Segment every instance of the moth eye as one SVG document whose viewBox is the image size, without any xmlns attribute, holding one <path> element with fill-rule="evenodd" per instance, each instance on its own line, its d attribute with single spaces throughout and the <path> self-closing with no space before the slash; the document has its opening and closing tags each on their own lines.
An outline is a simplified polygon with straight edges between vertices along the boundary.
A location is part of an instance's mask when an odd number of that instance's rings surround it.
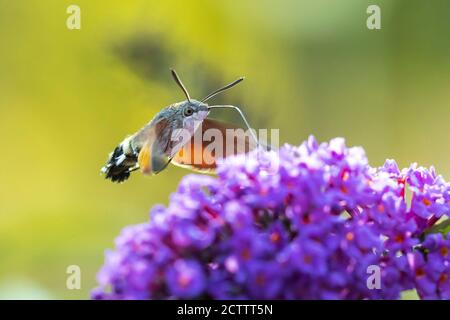
<svg viewBox="0 0 450 320">
<path fill-rule="evenodd" d="M 184 109 L 184 116 L 189 117 L 187 116 L 191 116 L 194 112 L 194 110 L 190 107 L 188 107 Z"/>
</svg>

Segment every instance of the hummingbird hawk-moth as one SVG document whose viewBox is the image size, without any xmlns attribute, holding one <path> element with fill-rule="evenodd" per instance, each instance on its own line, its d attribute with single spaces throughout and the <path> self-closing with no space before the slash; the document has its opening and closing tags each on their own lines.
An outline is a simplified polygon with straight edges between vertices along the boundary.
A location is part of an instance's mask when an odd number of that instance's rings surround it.
<svg viewBox="0 0 450 320">
<path fill-rule="evenodd" d="M 126 138 L 114 149 L 102 170 L 106 178 L 114 182 L 122 182 L 129 178 L 131 172 L 140 169 L 143 174 L 157 174 L 166 168 L 169 163 L 195 170 L 204 171 L 213 170 L 216 166 L 216 161 L 221 158 L 236 154 L 253 150 L 258 143 L 256 136 L 250 127 L 243 113 L 238 107 L 230 105 L 217 105 L 209 106 L 206 101 L 218 94 L 234 86 L 245 79 L 242 77 L 229 84 L 214 91 L 200 101 L 191 98 L 188 92 L 175 71 L 171 70 L 172 76 L 185 95 L 186 100 L 172 104 L 164 108 L 146 125 L 134 134 Z M 227 130 L 239 128 L 230 124 L 207 118 L 213 108 L 228 108 L 236 110 L 242 118 L 248 130 L 247 132 L 235 130 L 240 134 L 229 136 Z M 207 150 L 208 141 L 193 139 L 198 134 L 202 135 L 210 129 L 218 130 L 223 140 L 220 145 L 224 148 L 221 153 L 216 150 Z M 177 136 L 178 132 L 183 132 L 184 136 L 182 142 Z"/>
</svg>

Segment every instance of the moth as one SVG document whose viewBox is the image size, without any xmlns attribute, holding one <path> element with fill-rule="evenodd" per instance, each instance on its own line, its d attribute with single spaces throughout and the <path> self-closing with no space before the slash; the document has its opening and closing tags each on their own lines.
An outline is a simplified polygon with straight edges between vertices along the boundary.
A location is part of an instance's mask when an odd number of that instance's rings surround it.
<svg viewBox="0 0 450 320">
<path fill-rule="evenodd" d="M 186 88 L 180 79 L 175 70 L 171 70 L 173 78 L 185 95 L 186 100 L 172 104 L 164 108 L 147 124 L 134 134 L 125 138 L 110 154 L 107 164 L 100 170 L 105 174 L 105 178 L 115 182 L 122 182 L 128 179 L 132 172 L 140 169 L 143 174 L 157 174 L 166 168 L 169 163 L 199 171 L 210 171 L 215 169 L 218 159 L 232 155 L 251 151 L 258 145 L 258 141 L 242 111 L 238 107 L 231 105 L 217 105 L 209 106 L 206 101 L 243 81 L 242 77 L 212 92 L 200 101 L 191 98 Z M 243 120 L 248 130 L 244 131 L 233 125 L 207 118 L 211 110 L 218 108 L 224 108 L 236 110 Z M 214 141 L 221 147 L 215 149 L 207 148 L 211 142 L 202 139 L 208 131 L 217 133 L 222 141 Z M 229 135 L 230 130 L 235 134 Z"/>
</svg>

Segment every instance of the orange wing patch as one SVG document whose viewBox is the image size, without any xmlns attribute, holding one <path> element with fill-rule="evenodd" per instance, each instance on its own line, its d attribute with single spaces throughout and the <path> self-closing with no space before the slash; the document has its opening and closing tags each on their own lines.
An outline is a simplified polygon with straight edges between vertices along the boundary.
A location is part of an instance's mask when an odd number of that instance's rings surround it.
<svg viewBox="0 0 450 320">
<path fill-rule="evenodd" d="M 215 120 L 209 119 L 205 119 L 200 127 L 197 131 L 201 130 L 201 132 L 196 132 L 190 141 L 181 148 L 175 155 L 172 160 L 173 164 L 183 167 L 201 171 L 210 171 L 216 168 L 218 159 L 234 155 L 251 151 L 256 147 L 244 130 L 235 126 Z M 210 129 L 214 129 L 221 134 L 212 141 L 204 140 L 205 132 Z M 227 132 L 230 128 L 232 135 Z M 220 142 L 215 140 L 220 138 Z"/>
<path fill-rule="evenodd" d="M 151 146 L 149 142 L 146 142 L 142 148 L 141 149 L 138 156 L 138 163 L 140 167 L 143 174 L 149 174 L 152 172 L 151 163 Z"/>
<path fill-rule="evenodd" d="M 178 151 L 172 160 L 172 164 L 178 165 L 182 167 L 187 167 L 192 169 L 196 169 L 202 171 L 207 171 L 212 170 L 216 168 L 216 159 L 214 153 L 209 150 L 206 150 L 204 144 L 195 143 L 192 141 L 190 141 Z"/>
</svg>

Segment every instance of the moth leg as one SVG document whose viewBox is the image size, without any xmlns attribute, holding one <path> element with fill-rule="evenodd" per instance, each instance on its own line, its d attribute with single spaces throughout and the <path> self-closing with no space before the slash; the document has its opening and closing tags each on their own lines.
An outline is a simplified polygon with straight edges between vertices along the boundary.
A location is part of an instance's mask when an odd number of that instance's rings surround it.
<svg viewBox="0 0 450 320">
<path fill-rule="evenodd" d="M 134 171 L 141 169 L 140 168 L 138 164 L 136 164 L 136 165 L 128 170 L 129 174 L 130 173 Z"/>
</svg>

